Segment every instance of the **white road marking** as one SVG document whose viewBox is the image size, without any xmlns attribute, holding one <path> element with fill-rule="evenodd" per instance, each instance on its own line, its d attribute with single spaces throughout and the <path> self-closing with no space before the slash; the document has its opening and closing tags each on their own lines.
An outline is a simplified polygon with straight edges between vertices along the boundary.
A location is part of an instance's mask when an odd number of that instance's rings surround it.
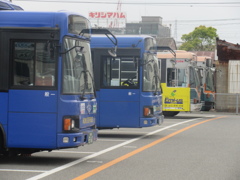
<svg viewBox="0 0 240 180">
<path fill-rule="evenodd" d="M 116 141 L 122 142 L 127 140 L 122 140 L 108 139 L 101 139 L 99 137 L 97 141 L 115 141 L 118 142 Z"/>
<path fill-rule="evenodd" d="M 122 146 L 125 148 L 138 148 L 135 146 Z"/>
<path fill-rule="evenodd" d="M 42 178 L 46 177 L 59 171 L 63 170 L 80 163 L 82 162 L 98 156 L 113 150 L 139 140 L 151 135 L 155 134 L 170 128 L 183 124 L 194 121 L 202 119 L 203 118 L 198 118 L 190 120 L 189 120 L 174 124 L 167 127 L 163 128 L 157 130 L 146 134 L 137 138 L 131 139 L 129 140 L 114 146 L 108 148 L 101 151 L 95 153 L 82 158 L 69 163 L 58 167 L 43 173 L 35 176 L 28 179 L 26 180 L 38 180 Z"/>
<path fill-rule="evenodd" d="M 55 150 L 51 152 L 60 153 L 70 153 L 83 154 L 92 154 L 97 152 L 88 152 L 74 151 L 60 151 L 62 150 L 58 151 Z"/>
<path fill-rule="evenodd" d="M 12 169 L 0 169 L 0 171 L 9 172 L 34 172 L 32 173 L 41 172 L 47 172 L 43 170 L 26 170 Z"/>
<path fill-rule="evenodd" d="M 104 162 L 102 161 L 86 161 L 89 163 L 97 163 L 102 164 Z"/>
</svg>

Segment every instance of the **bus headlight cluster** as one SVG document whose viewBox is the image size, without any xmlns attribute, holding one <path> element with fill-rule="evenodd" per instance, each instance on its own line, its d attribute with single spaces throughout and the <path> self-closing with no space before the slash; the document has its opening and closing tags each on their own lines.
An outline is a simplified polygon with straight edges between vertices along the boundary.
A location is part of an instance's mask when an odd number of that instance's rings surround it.
<svg viewBox="0 0 240 180">
<path fill-rule="evenodd" d="M 149 107 L 144 107 L 143 111 L 143 115 L 146 117 L 153 117 L 154 113 L 153 108 L 152 106 L 147 106 Z"/>
<path fill-rule="evenodd" d="M 78 125 L 80 123 L 76 123 L 78 122 L 77 119 L 70 117 L 64 117 L 63 120 L 63 130 L 66 131 L 75 131 L 79 130 Z"/>
</svg>

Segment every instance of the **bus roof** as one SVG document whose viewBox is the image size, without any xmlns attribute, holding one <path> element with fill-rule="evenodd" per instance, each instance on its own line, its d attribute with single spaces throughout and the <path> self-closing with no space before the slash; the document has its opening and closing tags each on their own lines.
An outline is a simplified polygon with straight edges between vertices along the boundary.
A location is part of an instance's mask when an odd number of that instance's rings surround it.
<svg viewBox="0 0 240 180">
<path fill-rule="evenodd" d="M 0 27 L 57 27 L 65 22 L 67 22 L 67 16 L 70 15 L 77 15 L 81 16 L 80 14 L 72 12 L 65 11 L 51 12 L 31 11 L 0 11 Z M 56 20 L 56 16 L 59 16 L 59 20 Z"/>
<path fill-rule="evenodd" d="M 152 39 L 154 38 L 148 35 L 115 35 L 118 41 L 118 47 L 137 47 L 140 42 L 143 42 L 146 38 L 150 38 Z M 103 35 L 92 35 L 91 40 L 91 46 L 92 48 L 101 47 L 112 47 L 112 44 L 110 40 Z"/>
<path fill-rule="evenodd" d="M 191 59 L 196 60 L 196 54 L 194 54 L 194 53 L 182 50 L 177 50 L 173 51 L 176 53 L 176 58 L 179 59 Z M 174 55 L 168 51 L 163 51 L 165 52 L 159 52 L 157 53 L 157 57 L 160 59 L 167 59 L 174 58 Z"/>
</svg>

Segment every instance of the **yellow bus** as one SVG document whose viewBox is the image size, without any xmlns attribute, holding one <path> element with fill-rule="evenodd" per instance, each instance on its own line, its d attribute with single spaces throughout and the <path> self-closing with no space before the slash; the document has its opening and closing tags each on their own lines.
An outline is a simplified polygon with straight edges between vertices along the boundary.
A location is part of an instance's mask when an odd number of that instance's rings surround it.
<svg viewBox="0 0 240 180">
<path fill-rule="evenodd" d="M 161 77 L 161 85 L 163 93 L 163 114 L 166 116 L 176 116 L 179 112 L 183 112 L 200 111 L 202 106 L 201 101 L 201 90 L 199 78 L 197 72 L 196 64 L 197 62 L 197 58 L 195 54 L 190 52 L 179 50 L 174 50 L 176 51 L 170 50 L 172 51 L 159 51 L 157 55 L 159 61 Z"/>
</svg>

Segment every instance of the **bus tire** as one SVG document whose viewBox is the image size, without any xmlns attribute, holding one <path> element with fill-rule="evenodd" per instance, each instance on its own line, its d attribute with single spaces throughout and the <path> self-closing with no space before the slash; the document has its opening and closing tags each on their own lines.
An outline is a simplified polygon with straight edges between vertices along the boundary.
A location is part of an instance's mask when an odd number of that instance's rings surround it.
<svg viewBox="0 0 240 180">
<path fill-rule="evenodd" d="M 0 127 L 0 154 L 3 154 L 5 152 L 4 149 L 4 140 L 3 133 Z"/>
</svg>

